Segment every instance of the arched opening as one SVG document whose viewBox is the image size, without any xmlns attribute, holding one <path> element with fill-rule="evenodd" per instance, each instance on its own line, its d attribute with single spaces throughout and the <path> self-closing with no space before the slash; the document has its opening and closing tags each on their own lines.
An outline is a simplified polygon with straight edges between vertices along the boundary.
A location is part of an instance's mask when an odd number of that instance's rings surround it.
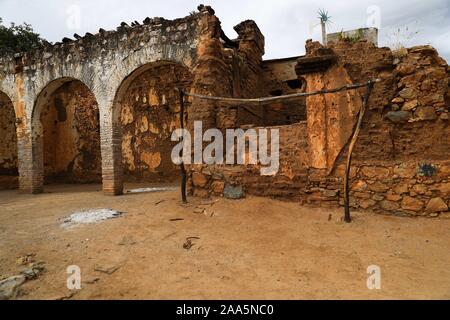
<svg viewBox="0 0 450 320">
<path fill-rule="evenodd" d="M 98 105 L 95 97 L 88 87 L 80 81 L 70 78 L 65 78 L 54 81 L 46 87 L 37 100 L 34 120 L 39 119 L 40 126 L 35 133 L 39 138 L 38 144 L 42 146 L 44 184 L 81 183 L 101 183 L 101 159 L 99 113 Z"/>
<path fill-rule="evenodd" d="M 0 91 L 0 190 L 9 189 L 13 189 L 18 187 L 18 165 L 17 146 L 16 123 L 15 113 L 13 104 L 9 97 L 4 93 Z"/>
<path fill-rule="evenodd" d="M 180 126 L 180 112 L 179 95 L 176 88 L 190 89 L 192 82 L 192 76 L 187 68 L 179 64 L 165 61 L 160 61 L 144 65 L 129 75 L 122 83 L 116 95 L 115 106 L 116 120 L 120 125 L 122 133 L 122 154 L 124 182 L 167 183 L 176 182 L 179 178 L 179 168 L 171 161 L 171 151 L 176 142 L 171 141 L 172 132 Z"/>
</svg>

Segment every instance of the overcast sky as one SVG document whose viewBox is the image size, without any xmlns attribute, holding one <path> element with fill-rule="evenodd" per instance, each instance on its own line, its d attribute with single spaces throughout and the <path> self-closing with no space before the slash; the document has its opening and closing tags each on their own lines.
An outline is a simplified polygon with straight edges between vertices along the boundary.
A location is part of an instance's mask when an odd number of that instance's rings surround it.
<svg viewBox="0 0 450 320">
<path fill-rule="evenodd" d="M 211 0 L 203 3 L 212 6 L 222 23 L 223 28 L 230 38 L 236 38 L 233 26 L 246 19 L 254 19 L 266 37 L 266 59 L 294 56 L 303 54 L 305 40 L 309 39 L 320 40 L 320 29 L 317 25 L 317 12 L 320 7 L 326 9 L 332 17 L 332 23 L 329 27 L 329 32 L 334 32 L 375 25 L 380 27 L 380 46 L 392 46 L 398 43 L 408 46 L 420 44 L 429 44 L 438 49 L 441 55 L 450 61 L 450 0 L 368 0 L 321 0 L 317 1 L 305 0 L 219 0 Z M 40 35 L 52 42 L 59 41 L 65 36 L 70 37 L 76 32 L 83 36 L 85 32 L 95 33 L 101 27 L 105 29 L 114 29 L 123 21 L 130 22 L 136 20 L 141 21 L 146 17 L 163 17 L 169 19 L 184 17 L 194 10 L 203 0 L 38 0 L 0 0 L 0 17 L 8 24 L 13 21 L 18 23 L 29 22 Z"/>
</svg>

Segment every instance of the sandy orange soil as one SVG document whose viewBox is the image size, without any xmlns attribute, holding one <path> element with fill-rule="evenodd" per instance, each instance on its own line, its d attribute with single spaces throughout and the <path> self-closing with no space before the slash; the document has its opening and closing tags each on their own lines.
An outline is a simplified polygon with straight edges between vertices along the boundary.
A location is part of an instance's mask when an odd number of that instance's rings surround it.
<svg viewBox="0 0 450 320">
<path fill-rule="evenodd" d="M 31 253 L 31 261 L 44 262 L 45 270 L 37 279 L 28 281 L 22 285 L 18 299 L 306 299 L 419 299 L 450 298 L 450 219 L 440 219 L 393 217 L 357 212 L 353 224 L 341 223 L 342 209 L 314 208 L 302 207 L 297 204 L 255 197 L 238 200 L 219 199 L 212 201 L 191 198 L 188 205 L 181 205 L 178 191 L 131 194 L 115 197 L 103 196 L 98 185 L 46 186 L 46 193 L 38 195 L 20 195 L 14 190 L 0 191 L 0 279 L 19 274 L 24 267 L 16 260 Z M 124 216 L 92 225 L 82 225 L 67 229 L 60 227 L 63 220 L 77 209 L 110 208 L 125 212 Z M 67 275 L 66 270 L 69 265 L 80 266 L 82 283 L 81 290 L 69 290 L 66 285 Z M 381 267 L 381 290 L 369 290 L 366 285 L 367 269 L 371 264 Z"/>
</svg>

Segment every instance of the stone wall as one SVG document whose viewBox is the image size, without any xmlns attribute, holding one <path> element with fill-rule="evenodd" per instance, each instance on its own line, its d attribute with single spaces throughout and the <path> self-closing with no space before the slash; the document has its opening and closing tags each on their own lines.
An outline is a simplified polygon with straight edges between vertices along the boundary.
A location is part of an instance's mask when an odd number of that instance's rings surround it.
<svg viewBox="0 0 450 320">
<path fill-rule="evenodd" d="M 263 61 L 264 82 L 263 97 L 286 95 L 306 91 L 306 80 L 296 74 L 295 69 L 298 57 Z M 264 124 L 268 126 L 281 125 L 286 125 L 295 123 L 306 120 L 306 98 L 297 98 L 299 99 L 284 100 L 263 105 L 264 111 Z"/>
<path fill-rule="evenodd" d="M 351 206 L 356 209 L 364 209 L 386 214 L 437 216 L 441 214 L 449 214 L 450 198 L 450 167 L 449 86 L 449 68 L 433 48 L 426 46 L 412 48 L 400 55 L 392 52 L 387 48 L 378 48 L 367 42 L 338 41 L 330 44 L 329 48 L 323 48 L 317 43 L 307 42 L 307 55 L 299 59 L 301 76 L 305 78 L 309 91 L 334 88 L 345 84 L 360 83 L 377 78 L 382 80 L 375 85 L 354 154 L 354 159 L 351 175 Z M 292 125 L 280 126 L 280 169 L 277 175 L 270 177 L 260 176 L 258 166 L 194 166 L 192 194 L 204 196 L 211 194 L 233 197 L 238 193 L 277 197 L 297 201 L 306 205 L 334 206 L 343 205 L 343 182 L 348 141 L 365 92 L 364 88 L 350 92 L 317 96 L 307 101 L 307 121 Z"/>
<path fill-rule="evenodd" d="M 122 132 L 120 118 L 123 92 L 137 71 L 158 62 L 166 61 L 186 67 L 192 75 L 192 92 L 215 95 L 230 96 L 234 94 L 247 94 L 258 86 L 259 62 L 263 53 L 264 38 L 254 22 L 246 21 L 238 28 L 239 38 L 225 43 L 219 19 L 215 15 L 213 9 L 207 6 L 199 6 L 197 11 L 183 18 L 172 20 L 160 18 L 146 18 L 143 22 L 123 23 L 115 30 L 100 29 L 96 34 L 87 33 L 83 36 L 75 35 L 74 39 L 64 38 L 61 42 L 28 52 L 0 57 L 0 91 L 5 92 L 14 104 L 17 119 L 18 157 L 20 188 L 22 192 L 41 193 L 43 189 L 45 175 L 43 137 L 40 115 L 45 107 L 47 98 L 67 82 L 78 80 L 88 87 L 97 101 L 99 111 L 102 181 L 105 194 L 121 194 L 123 189 Z M 221 113 L 204 104 L 198 103 L 189 110 L 192 119 L 204 121 L 206 127 L 226 127 L 230 118 L 235 122 L 237 110 Z M 148 157 L 148 163 L 154 161 Z"/>
</svg>

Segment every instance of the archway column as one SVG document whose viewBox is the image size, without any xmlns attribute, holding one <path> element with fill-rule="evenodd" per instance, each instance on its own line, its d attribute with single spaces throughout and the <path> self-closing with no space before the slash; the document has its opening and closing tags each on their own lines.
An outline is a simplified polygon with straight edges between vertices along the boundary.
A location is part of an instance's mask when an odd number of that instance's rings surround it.
<svg viewBox="0 0 450 320">
<path fill-rule="evenodd" d="M 106 195 L 119 195 L 123 194 L 123 174 L 122 151 L 122 129 L 119 122 L 114 120 L 115 113 L 112 110 L 112 103 L 107 107 L 99 105 L 101 119 L 100 124 L 101 153 L 102 159 L 102 173 L 103 193 Z"/>
<path fill-rule="evenodd" d="M 35 194 L 43 192 L 44 180 L 43 151 L 43 141 L 42 136 L 33 131 L 30 124 L 26 123 L 27 124 L 20 124 L 17 128 L 18 158 L 19 184 L 19 191 L 22 193 L 31 193 Z"/>
</svg>

